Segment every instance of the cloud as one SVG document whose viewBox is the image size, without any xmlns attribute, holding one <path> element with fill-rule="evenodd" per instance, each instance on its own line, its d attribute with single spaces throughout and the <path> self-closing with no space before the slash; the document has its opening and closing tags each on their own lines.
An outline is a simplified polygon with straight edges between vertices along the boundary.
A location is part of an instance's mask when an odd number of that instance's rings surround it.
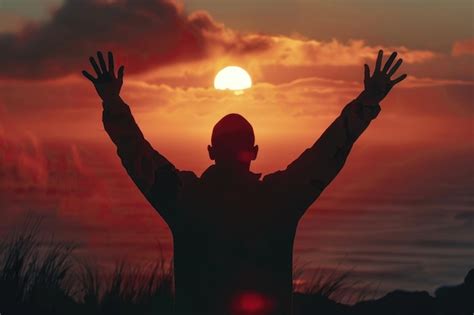
<svg viewBox="0 0 474 315">
<path fill-rule="evenodd" d="M 91 200 L 98 196 L 105 200 L 107 195 L 95 176 L 85 164 L 78 144 L 73 142 L 59 144 L 45 141 L 35 134 L 18 128 L 12 115 L 0 104 L 0 160 L 0 207 L 20 209 L 24 212 L 30 210 L 35 212 L 46 210 L 46 214 L 51 215 L 68 216 L 70 207 L 65 206 L 72 196 L 79 199 L 87 196 L 86 200 Z"/>
<path fill-rule="evenodd" d="M 452 49 L 452 52 L 451 52 L 453 56 L 470 55 L 474 55 L 474 38 L 470 38 L 470 39 L 461 40 L 454 42 Z"/>
<path fill-rule="evenodd" d="M 33 187 L 38 187 L 43 188 L 47 186 L 48 180 L 47 162 L 42 149 L 39 145 L 35 138 L 30 135 L 22 139 L 21 146 L 12 141 L 9 141 L 5 136 L 6 132 L 0 124 L 0 172 L 2 175 L 2 179 L 0 182 L 0 190 L 7 185 L 19 183 L 26 189 Z"/>
<path fill-rule="evenodd" d="M 315 65 L 345 66 L 352 65 L 359 65 L 369 59 L 374 59 L 377 55 L 378 50 L 383 49 L 386 54 L 397 50 L 406 63 L 420 63 L 434 58 L 438 55 L 432 51 L 424 50 L 411 50 L 404 46 L 393 47 L 373 46 L 368 46 L 364 40 L 350 40 L 346 43 L 334 39 L 327 42 L 304 38 L 292 38 L 284 36 L 272 36 L 272 52 L 273 58 L 263 60 L 263 63 L 267 63 L 270 59 L 273 64 L 306 66 Z"/>
<path fill-rule="evenodd" d="M 409 88 L 432 87 L 437 87 L 460 86 L 465 86 L 469 88 L 474 86 L 474 81 L 468 80 L 463 80 L 441 79 L 437 79 L 426 77 L 421 77 L 411 76 L 406 79 L 403 85 L 400 85 L 400 87 L 405 88 Z"/>
<path fill-rule="evenodd" d="M 3 32 L 19 31 L 24 25 L 26 23 L 26 19 L 24 17 L 8 12 L 0 12 L 0 33 Z"/>
<path fill-rule="evenodd" d="M 94 54 L 98 50 L 111 50 L 115 52 L 117 62 L 124 64 L 128 74 L 147 72 L 159 67 L 168 66 L 190 61 L 211 60 L 216 64 L 237 61 L 249 64 L 272 65 L 296 65 L 300 66 L 317 65 L 342 66 L 359 65 L 368 59 L 374 59 L 378 50 L 383 48 L 387 51 L 395 50 L 399 51 L 407 63 L 418 63 L 433 59 L 438 54 L 425 50 L 412 50 L 403 46 L 393 47 L 369 46 L 362 40 L 350 40 L 346 44 L 335 39 L 325 42 L 297 36 L 270 35 L 266 34 L 237 32 L 217 22 L 205 11 L 196 11 L 188 15 L 181 6 L 174 2 L 166 0 L 121 0 L 111 1 L 89 0 L 67 0 L 62 7 L 53 12 L 51 19 L 45 22 L 28 23 L 20 32 L 0 34 L 0 49 L 3 55 L 0 61 L 0 77 L 7 78 L 34 79 L 55 78 L 78 73 L 85 68 L 89 68 L 87 57 Z"/>
<path fill-rule="evenodd" d="M 409 49 L 403 46 L 391 46 L 369 45 L 361 40 L 352 40 L 344 43 L 335 39 L 327 42 L 298 37 L 289 37 L 280 35 L 246 34 L 244 38 L 260 38 L 260 40 L 253 39 L 257 42 L 264 41 L 269 44 L 266 49 L 261 49 L 243 54 L 227 54 L 217 49 L 213 50 L 212 58 L 203 59 L 190 62 L 163 66 L 140 75 L 138 79 L 153 83 L 165 84 L 175 87 L 206 87 L 211 86 L 216 73 L 226 65 L 237 65 L 246 69 L 251 75 L 254 82 L 264 82 L 276 84 L 286 83 L 303 78 L 316 76 L 335 80 L 356 81 L 361 82 L 363 75 L 363 64 L 368 63 L 372 68 L 379 49 L 383 49 L 385 53 L 384 61 L 392 51 L 399 51 L 399 57 L 404 59 L 404 65 L 399 69 L 400 74 L 414 68 L 425 70 L 429 63 L 431 68 L 449 64 L 452 72 L 452 60 L 447 60 L 447 57 L 431 51 Z M 416 73 L 410 71 L 410 75 Z"/>
<path fill-rule="evenodd" d="M 45 141 L 39 136 L 25 132 L 16 126 L 14 118 L 0 102 L 0 208 L 2 212 L 2 219 L 0 223 L 0 235 L 3 235 L 22 222 L 27 214 L 42 217 L 42 229 L 49 238 L 49 233 L 54 233 L 54 239 L 78 242 L 89 255 L 98 256 L 110 263 L 122 257 L 124 244 L 143 246 L 134 256 L 141 258 L 152 256 L 159 239 L 165 242 L 165 254 L 169 255 L 171 241 L 163 222 L 159 218 L 126 174 L 117 158 L 112 143 L 104 151 L 104 144 L 98 146 L 90 143 L 55 140 Z M 109 250 L 108 255 L 103 253 L 104 247 Z"/>
<path fill-rule="evenodd" d="M 164 0 L 130 0 L 110 1 L 88 0 L 67 0 L 64 5 L 55 11 L 48 22 L 30 23 L 17 33 L 5 33 L 0 35 L 0 49 L 2 53 L 0 64 L 1 71 L 0 76 L 10 78 L 35 79 L 60 77 L 72 73 L 77 73 L 88 64 L 87 57 L 99 50 L 114 50 L 118 59 L 127 64 L 127 72 L 132 73 L 141 72 L 158 65 L 203 58 L 208 55 L 212 47 L 217 47 L 224 51 L 244 53 L 266 48 L 267 44 L 263 38 L 245 38 L 227 29 L 221 24 L 216 23 L 207 13 L 200 11 L 187 15 L 175 2 Z"/>
</svg>

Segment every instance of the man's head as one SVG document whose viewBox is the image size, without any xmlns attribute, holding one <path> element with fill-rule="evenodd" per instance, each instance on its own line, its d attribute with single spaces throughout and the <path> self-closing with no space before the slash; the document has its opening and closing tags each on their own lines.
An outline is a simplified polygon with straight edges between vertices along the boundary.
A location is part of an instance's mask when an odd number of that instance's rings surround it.
<svg viewBox="0 0 474 315">
<path fill-rule="evenodd" d="M 249 167 L 251 161 L 256 159 L 258 150 L 258 146 L 254 146 L 255 138 L 253 128 L 249 122 L 242 116 L 238 114 L 233 113 L 225 116 L 217 122 L 213 129 L 211 141 L 212 145 L 207 146 L 211 160 L 215 160 L 216 164 L 220 164 L 224 166 L 242 166 Z"/>
</svg>

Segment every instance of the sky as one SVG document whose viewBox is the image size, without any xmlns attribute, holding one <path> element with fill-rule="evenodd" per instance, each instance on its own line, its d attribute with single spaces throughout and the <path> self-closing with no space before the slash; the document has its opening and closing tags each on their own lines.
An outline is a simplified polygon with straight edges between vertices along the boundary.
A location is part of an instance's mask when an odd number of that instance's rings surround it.
<svg viewBox="0 0 474 315">
<path fill-rule="evenodd" d="M 130 182 L 101 123 L 101 103 L 92 85 L 79 74 L 84 69 L 91 70 L 87 59 L 98 50 L 113 50 L 118 63 L 126 66 L 122 97 L 128 103 L 147 140 L 180 169 L 188 169 L 200 174 L 211 164 L 206 151 L 213 125 L 224 115 L 231 112 L 241 113 L 253 124 L 261 151 L 251 170 L 265 174 L 284 168 L 306 148 L 310 146 L 348 103 L 363 90 L 363 63 L 373 66 L 378 49 L 388 52 L 396 50 L 404 61 L 400 71 L 409 75 L 381 104 L 382 110 L 355 146 L 345 168 L 303 218 L 296 240 L 296 251 L 315 266 L 359 262 L 362 270 L 381 282 L 414 271 L 426 277 L 438 272 L 440 283 L 459 280 L 474 255 L 471 233 L 474 215 L 472 195 L 474 144 L 473 125 L 474 45 L 472 1 L 377 1 L 373 0 L 335 1 L 278 1 L 196 0 L 190 1 L 0 0 L 0 199 L 4 231 L 15 225 L 25 212 L 32 211 L 48 217 L 49 227 L 64 236 L 82 241 L 99 255 L 101 246 L 129 242 L 162 242 L 169 253 L 170 233 Z M 215 74 L 226 65 L 239 65 L 252 75 L 254 86 L 242 95 L 216 91 L 212 85 Z M 386 262 L 390 255 L 383 251 L 384 243 L 370 244 L 373 235 L 365 231 L 375 223 L 384 229 L 375 235 L 390 237 L 395 252 L 409 258 L 408 250 L 425 250 L 424 244 L 436 244 L 421 259 L 427 260 L 419 265 L 407 264 L 405 260 Z M 406 279 L 398 286 L 429 289 L 417 279 Z M 393 217 L 369 209 L 398 207 Z M 465 244 L 453 255 L 444 244 Z M 375 272 L 377 259 L 382 259 L 388 268 Z M 399 234 L 392 232 L 397 225 L 402 227 Z M 360 243 L 351 245 L 346 242 L 352 239 Z M 147 234 L 140 239 L 137 230 Z M 415 229 L 425 224 L 426 230 Z"/>
</svg>

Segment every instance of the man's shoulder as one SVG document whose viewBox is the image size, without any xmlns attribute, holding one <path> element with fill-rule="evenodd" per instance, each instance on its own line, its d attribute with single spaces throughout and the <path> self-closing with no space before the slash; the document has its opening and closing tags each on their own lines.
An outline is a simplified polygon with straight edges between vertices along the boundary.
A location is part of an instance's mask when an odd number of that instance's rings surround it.
<svg viewBox="0 0 474 315">
<path fill-rule="evenodd" d="M 193 183 L 199 181 L 199 177 L 193 172 L 191 171 L 184 170 L 178 172 L 179 176 L 179 177 L 183 183 Z"/>
</svg>

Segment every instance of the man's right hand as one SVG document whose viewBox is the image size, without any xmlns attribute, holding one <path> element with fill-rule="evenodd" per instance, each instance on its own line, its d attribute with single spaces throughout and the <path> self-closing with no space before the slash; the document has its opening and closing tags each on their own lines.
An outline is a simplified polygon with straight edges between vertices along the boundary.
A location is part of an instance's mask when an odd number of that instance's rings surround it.
<svg viewBox="0 0 474 315">
<path fill-rule="evenodd" d="M 97 57 L 99 62 L 100 68 L 92 55 L 89 59 L 92 66 L 98 78 L 96 78 L 86 71 L 82 71 L 82 74 L 93 83 L 99 95 L 104 102 L 118 99 L 119 95 L 123 82 L 124 67 L 123 65 L 119 68 L 117 76 L 115 76 L 113 54 L 110 52 L 108 52 L 108 70 L 101 51 L 97 51 Z"/>
</svg>

